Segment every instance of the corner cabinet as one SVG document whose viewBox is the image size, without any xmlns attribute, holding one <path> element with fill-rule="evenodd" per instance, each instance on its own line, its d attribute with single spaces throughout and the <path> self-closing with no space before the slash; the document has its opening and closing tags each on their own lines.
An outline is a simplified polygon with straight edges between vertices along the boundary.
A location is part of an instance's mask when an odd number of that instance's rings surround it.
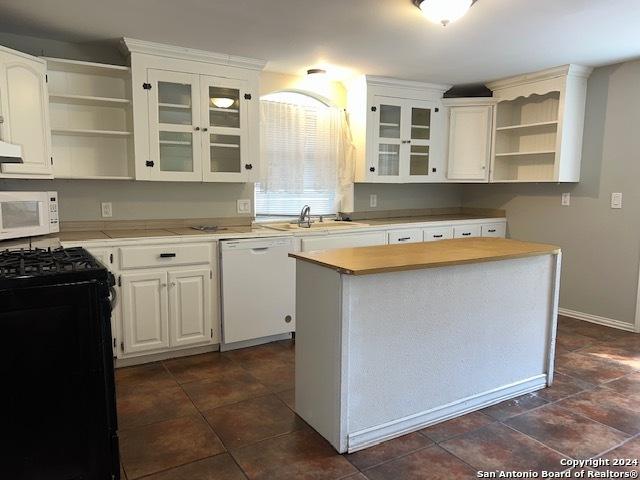
<svg viewBox="0 0 640 480">
<path fill-rule="evenodd" d="M 0 46 L 0 139 L 9 143 L 21 145 L 23 154 L 23 164 L 1 164 L 0 177 L 11 178 L 52 178 L 51 141 L 49 121 L 48 96 L 46 82 L 46 62 L 38 58 Z"/>
<path fill-rule="evenodd" d="M 492 140 L 492 130 L 495 100 L 491 98 L 456 98 L 454 99 L 445 99 L 443 103 L 448 112 L 447 170 L 446 175 L 447 181 L 459 183 L 474 183 L 488 182 L 490 169 Z"/>
<path fill-rule="evenodd" d="M 587 81 L 592 69 L 576 65 L 567 65 L 547 70 L 523 75 L 487 84 L 498 101 L 494 115 L 494 130 L 492 164 L 490 181 L 507 183 L 524 182 L 579 182 L 585 112 Z"/>
<path fill-rule="evenodd" d="M 352 81 L 348 86 L 348 109 L 354 144 L 356 148 L 356 181 L 375 183 L 419 183 L 442 182 L 444 178 L 444 120 L 441 101 L 443 93 L 448 89 L 449 85 L 438 85 L 367 76 Z"/>
<path fill-rule="evenodd" d="M 133 102 L 133 118 L 135 134 L 135 180 L 214 182 L 251 182 L 257 179 L 259 164 L 259 72 L 265 66 L 262 61 L 156 44 L 125 38 L 123 43 L 131 58 Z"/>
</svg>

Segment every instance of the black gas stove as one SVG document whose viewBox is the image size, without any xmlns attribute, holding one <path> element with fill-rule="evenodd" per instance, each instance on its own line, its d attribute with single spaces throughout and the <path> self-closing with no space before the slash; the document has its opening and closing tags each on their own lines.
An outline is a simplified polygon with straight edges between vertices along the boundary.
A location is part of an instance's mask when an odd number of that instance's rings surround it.
<svg viewBox="0 0 640 480">
<path fill-rule="evenodd" d="M 111 327 L 110 319 L 115 297 L 113 275 L 83 248 L 60 248 L 0 251 L 0 329 L 5 337 L 11 339 L 0 351 L 0 377 L 5 388 L 0 396 L 0 424 L 6 437 L 11 439 L 9 446 L 0 450 L 1 477 L 16 480 L 112 480 L 120 478 Z"/>
<path fill-rule="evenodd" d="M 107 280 L 113 286 L 113 282 L 109 273 L 102 264 L 81 247 L 72 248 L 42 249 L 36 248 L 32 249 L 10 250 L 0 251 L 0 289 L 9 288 L 14 288 L 18 285 L 28 285 L 43 284 L 54 281 L 55 277 L 66 282 L 94 279 L 99 280 Z"/>
</svg>

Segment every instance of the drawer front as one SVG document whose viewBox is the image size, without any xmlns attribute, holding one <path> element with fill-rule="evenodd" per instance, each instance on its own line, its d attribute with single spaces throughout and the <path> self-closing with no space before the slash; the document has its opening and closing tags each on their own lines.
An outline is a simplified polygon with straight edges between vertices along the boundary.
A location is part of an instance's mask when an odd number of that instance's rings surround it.
<svg viewBox="0 0 640 480">
<path fill-rule="evenodd" d="M 434 241 L 449 239 L 453 239 L 453 227 L 449 226 L 444 227 L 438 227 L 428 228 L 423 230 L 423 241 L 427 242 Z"/>
<path fill-rule="evenodd" d="M 386 236 L 384 232 L 371 232 L 367 233 L 350 235 L 330 235 L 318 237 L 301 238 L 301 249 L 303 252 L 319 250 L 323 250 L 345 248 L 351 248 L 369 246 L 382 245 L 386 244 Z"/>
<path fill-rule="evenodd" d="M 207 244 L 169 245 L 162 245 L 124 247 L 120 248 L 120 261 L 121 269 L 127 269 L 148 268 L 211 263 L 211 245 Z"/>
<path fill-rule="evenodd" d="M 414 243 L 423 242 L 423 237 L 422 233 L 420 229 L 409 229 L 405 230 L 394 231 L 388 232 L 388 244 Z"/>
<path fill-rule="evenodd" d="M 506 223 L 497 223 L 495 224 L 483 224 L 481 229 L 482 233 L 482 237 L 489 237 L 506 238 Z"/>
<path fill-rule="evenodd" d="M 481 237 L 481 225 L 461 225 L 459 226 L 454 226 L 454 238 L 462 238 Z"/>
</svg>

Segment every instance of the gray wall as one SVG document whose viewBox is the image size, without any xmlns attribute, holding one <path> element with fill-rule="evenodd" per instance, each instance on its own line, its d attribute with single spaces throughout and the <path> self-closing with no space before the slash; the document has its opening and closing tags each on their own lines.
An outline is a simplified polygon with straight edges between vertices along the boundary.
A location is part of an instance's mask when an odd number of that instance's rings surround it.
<svg viewBox="0 0 640 480">
<path fill-rule="evenodd" d="M 635 315 L 640 249 L 640 61 L 596 69 L 589 80 L 581 180 L 580 184 L 548 185 L 470 185 L 465 187 L 463 194 L 463 206 L 498 208 L 506 209 L 510 234 L 513 238 L 558 244 L 563 250 L 563 266 L 560 305 L 565 308 L 633 324 Z M 623 210 L 611 210 L 610 205 L 611 192 L 624 192 Z M 571 207 L 561 207 L 561 192 L 571 192 Z"/>
<path fill-rule="evenodd" d="M 355 184 L 354 191 L 354 211 L 387 210 L 421 208 L 455 207 L 461 206 L 463 185 L 426 184 Z M 378 205 L 376 209 L 370 207 L 370 194 L 376 194 Z"/>
</svg>

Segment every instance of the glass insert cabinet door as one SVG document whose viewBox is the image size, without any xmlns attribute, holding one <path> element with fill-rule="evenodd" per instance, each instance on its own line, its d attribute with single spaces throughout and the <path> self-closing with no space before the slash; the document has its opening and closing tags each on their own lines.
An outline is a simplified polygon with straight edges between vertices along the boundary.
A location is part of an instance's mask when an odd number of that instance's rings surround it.
<svg viewBox="0 0 640 480">
<path fill-rule="evenodd" d="M 408 176 L 412 179 L 429 176 L 432 171 L 432 166 L 430 161 L 432 116 L 433 112 L 431 106 L 423 105 L 411 105 L 405 110 L 408 116 L 409 126 L 408 144 L 409 148 L 409 167 Z"/>
<path fill-rule="evenodd" d="M 369 161 L 369 176 L 381 180 L 387 179 L 391 181 L 397 180 L 401 174 L 401 164 L 403 120 L 403 107 L 401 101 L 389 98 L 378 97 L 376 104 L 370 109 L 375 119 L 372 123 L 375 127 L 373 151 Z"/>
<path fill-rule="evenodd" d="M 148 70 L 148 78 L 150 87 L 149 100 L 150 159 L 145 165 L 152 170 L 151 178 L 168 179 L 179 181 L 195 181 L 202 180 L 202 171 L 201 154 L 202 134 L 200 124 L 200 106 L 199 75 L 157 70 Z"/>
<path fill-rule="evenodd" d="M 214 181 L 239 181 L 246 180 L 250 175 L 254 166 L 246 154 L 247 150 L 247 109 L 246 86 L 244 81 L 207 76 L 201 76 L 201 96 L 207 102 L 203 116 L 203 125 L 206 125 L 203 148 L 204 158 L 204 179 Z"/>
</svg>

